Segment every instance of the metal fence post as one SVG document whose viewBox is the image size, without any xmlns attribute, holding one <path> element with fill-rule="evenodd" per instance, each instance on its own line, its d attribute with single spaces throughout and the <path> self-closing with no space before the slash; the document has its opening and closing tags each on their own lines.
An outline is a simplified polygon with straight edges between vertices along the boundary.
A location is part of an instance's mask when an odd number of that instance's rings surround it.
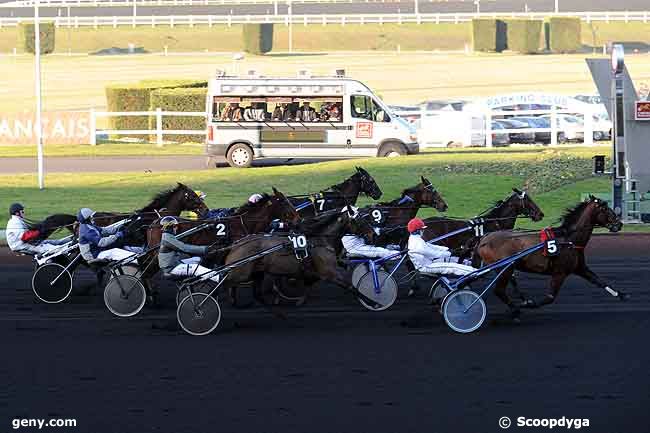
<svg viewBox="0 0 650 433">
<path fill-rule="evenodd" d="M 96 141 L 96 137 L 97 133 L 96 128 L 96 118 L 95 111 L 92 107 L 89 111 L 90 119 L 89 118 L 90 126 L 89 124 L 90 134 L 90 145 L 94 146 L 97 144 Z"/>
<path fill-rule="evenodd" d="M 157 147 L 162 147 L 163 145 L 163 135 L 162 114 L 162 110 L 159 106 L 156 110 L 156 143 Z"/>
<path fill-rule="evenodd" d="M 550 120 L 551 126 L 550 124 L 551 132 L 551 145 L 555 146 L 556 145 L 558 144 L 557 135 L 558 135 L 557 126 L 557 112 L 556 114 L 557 109 L 555 105 L 551 106 Z"/>
<path fill-rule="evenodd" d="M 492 134 L 492 126 L 491 128 L 492 117 L 491 110 L 487 110 L 486 114 L 485 115 L 485 133 L 486 147 L 491 148 L 493 147 Z"/>
<path fill-rule="evenodd" d="M 591 106 L 586 107 L 584 114 L 584 134 L 583 143 L 586 145 L 593 145 L 594 128 L 593 127 L 593 114 Z"/>
</svg>

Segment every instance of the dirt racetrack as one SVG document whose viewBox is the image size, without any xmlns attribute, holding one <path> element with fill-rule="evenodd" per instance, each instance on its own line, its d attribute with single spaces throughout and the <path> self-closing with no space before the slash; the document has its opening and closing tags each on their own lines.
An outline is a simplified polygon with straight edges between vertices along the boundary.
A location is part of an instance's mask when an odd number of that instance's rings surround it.
<svg viewBox="0 0 650 433">
<path fill-rule="evenodd" d="M 625 304 L 573 276 L 562 290 L 556 304 L 524 315 L 521 325 L 512 325 L 493 296 L 488 296 L 488 321 L 478 333 L 463 336 L 449 331 L 439 314 L 426 305 L 425 298 L 399 299 L 394 308 L 382 313 L 365 312 L 356 301 L 335 287 L 318 286 L 308 304 L 300 310 L 290 311 L 285 321 L 261 309 L 234 310 L 223 301 L 225 326 L 206 338 L 191 337 L 164 326 L 174 318 L 173 293 L 168 289 L 161 309 L 146 309 L 139 317 L 118 320 L 105 309 L 101 296 L 75 296 L 61 305 L 35 304 L 30 288 L 31 262 L 0 250 L 0 338 L 3 354 L 0 369 L 0 431 L 10 431 L 13 418 L 77 418 L 77 428 L 46 431 L 104 433 L 199 432 L 426 432 L 481 433 L 502 431 L 496 422 L 504 415 L 514 420 L 510 431 L 550 431 L 516 426 L 517 417 L 589 419 L 588 432 L 631 433 L 648 431 L 650 395 L 650 341 L 647 334 L 650 327 L 650 237 L 644 235 L 596 236 L 587 252 L 593 269 L 615 287 L 633 295 Z M 544 280 L 538 277 L 520 276 L 520 283 L 531 294 L 542 296 Z M 80 274 L 80 286 L 90 284 L 89 274 Z"/>
</svg>

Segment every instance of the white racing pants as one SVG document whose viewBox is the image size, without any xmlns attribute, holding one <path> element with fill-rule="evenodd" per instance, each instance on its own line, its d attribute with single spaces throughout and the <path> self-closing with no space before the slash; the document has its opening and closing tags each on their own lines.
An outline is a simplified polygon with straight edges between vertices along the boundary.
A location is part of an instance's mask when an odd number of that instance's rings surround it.
<svg viewBox="0 0 650 433">
<path fill-rule="evenodd" d="M 366 244 L 362 238 L 355 236 L 347 235 L 342 238 L 342 243 L 346 251 L 349 256 L 355 256 L 367 258 L 382 258 L 393 255 L 398 251 Z"/>
<path fill-rule="evenodd" d="M 15 252 L 32 255 L 36 255 L 40 256 L 58 247 L 57 245 L 50 243 L 46 241 L 35 245 L 25 243 L 26 247 L 23 248 Z"/>
<path fill-rule="evenodd" d="M 102 251 L 97 255 L 97 260 L 120 261 L 132 257 L 132 259 L 125 262 L 126 263 L 130 263 L 134 261 L 137 254 L 142 252 L 144 250 L 139 247 L 132 247 L 126 246 L 123 248 L 114 248 Z"/>
<path fill-rule="evenodd" d="M 457 263 L 457 257 L 449 257 L 444 260 L 438 260 L 430 263 L 425 266 L 418 268 L 418 271 L 424 274 L 451 275 L 464 276 L 477 270 L 474 267 L 464 264 Z"/>
<path fill-rule="evenodd" d="M 168 273 L 175 275 L 182 276 L 200 276 L 201 281 L 209 279 L 214 282 L 218 283 L 220 281 L 219 274 L 215 271 L 200 265 L 201 257 L 191 257 L 181 261 L 182 263 L 178 265 Z"/>
</svg>

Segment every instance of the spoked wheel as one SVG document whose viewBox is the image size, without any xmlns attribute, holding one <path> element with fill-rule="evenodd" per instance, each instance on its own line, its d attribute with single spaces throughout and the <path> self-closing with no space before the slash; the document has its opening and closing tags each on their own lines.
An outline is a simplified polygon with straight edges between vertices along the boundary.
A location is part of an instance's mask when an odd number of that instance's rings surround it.
<svg viewBox="0 0 650 433">
<path fill-rule="evenodd" d="M 177 309 L 177 319 L 181 328 L 191 335 L 200 336 L 209 334 L 218 327 L 221 317 L 221 311 L 217 299 L 207 294 L 201 293 L 194 293 L 185 297 L 180 303 Z"/>
<path fill-rule="evenodd" d="M 59 303 L 68 298 L 72 290 L 72 276 L 69 271 L 59 264 L 55 263 L 47 263 L 37 268 L 32 279 L 32 289 L 37 298 L 46 303 Z"/>
<path fill-rule="evenodd" d="M 358 287 L 359 282 L 364 275 L 370 271 L 368 264 L 364 263 L 359 263 L 354 269 L 352 273 L 351 282 L 353 287 Z"/>
<path fill-rule="evenodd" d="M 197 282 L 197 283 L 193 284 L 192 288 L 192 292 L 196 293 L 200 293 L 207 294 L 211 292 L 213 288 L 213 284 L 208 281 Z M 185 298 L 190 295 L 190 290 L 186 286 L 181 289 L 177 290 L 176 297 L 176 305 L 179 306 L 181 302 Z"/>
<path fill-rule="evenodd" d="M 450 293 L 443 301 L 442 311 L 445 321 L 450 328 L 459 333 L 471 333 L 480 327 L 485 320 L 487 311 L 485 303 L 481 297 L 475 292 L 468 290 L 461 290 Z"/>
<path fill-rule="evenodd" d="M 144 286 L 139 279 L 130 275 L 117 275 L 110 279 L 104 291 L 104 300 L 108 310 L 117 316 L 122 317 L 130 317 L 135 315 L 141 311 L 145 304 L 146 300 L 146 292 Z"/>
<path fill-rule="evenodd" d="M 443 299 L 447 296 L 450 291 L 445 285 L 439 284 L 434 288 L 432 293 L 431 294 L 431 302 L 436 305 L 441 303 Z"/>
<path fill-rule="evenodd" d="M 377 270 L 377 279 L 380 289 L 378 294 L 375 290 L 374 281 L 372 272 L 367 272 L 360 280 L 357 288 L 360 293 L 379 304 L 381 306 L 370 305 L 363 299 L 359 297 L 359 301 L 366 309 L 373 311 L 382 311 L 391 307 L 397 299 L 397 283 L 393 277 L 388 273 L 382 270 Z"/>
</svg>

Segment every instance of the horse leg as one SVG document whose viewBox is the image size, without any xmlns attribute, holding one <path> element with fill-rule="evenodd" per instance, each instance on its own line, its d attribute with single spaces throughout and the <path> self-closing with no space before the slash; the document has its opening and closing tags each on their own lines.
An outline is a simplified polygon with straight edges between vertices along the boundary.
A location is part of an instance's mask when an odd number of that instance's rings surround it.
<svg viewBox="0 0 650 433">
<path fill-rule="evenodd" d="M 538 308 L 550 304 L 554 302 L 560 289 L 568 274 L 564 273 L 556 273 L 552 274 L 550 284 L 550 290 L 541 301 L 538 301 L 530 299 L 524 302 L 521 306 L 528 308 Z"/>
<path fill-rule="evenodd" d="M 590 269 L 585 265 L 580 269 L 576 270 L 575 274 L 585 279 L 598 287 L 602 288 L 606 291 L 611 295 L 617 298 L 622 301 L 629 299 L 629 294 L 625 293 L 621 291 L 617 291 L 613 289 Z"/>
<path fill-rule="evenodd" d="M 494 293 L 505 305 L 509 307 L 511 317 L 517 324 L 520 320 L 520 314 L 521 316 L 520 308 L 507 293 L 506 289 L 507 289 L 508 282 L 512 280 L 513 269 L 509 269 L 502 274 L 497 282 L 495 286 Z"/>
</svg>

